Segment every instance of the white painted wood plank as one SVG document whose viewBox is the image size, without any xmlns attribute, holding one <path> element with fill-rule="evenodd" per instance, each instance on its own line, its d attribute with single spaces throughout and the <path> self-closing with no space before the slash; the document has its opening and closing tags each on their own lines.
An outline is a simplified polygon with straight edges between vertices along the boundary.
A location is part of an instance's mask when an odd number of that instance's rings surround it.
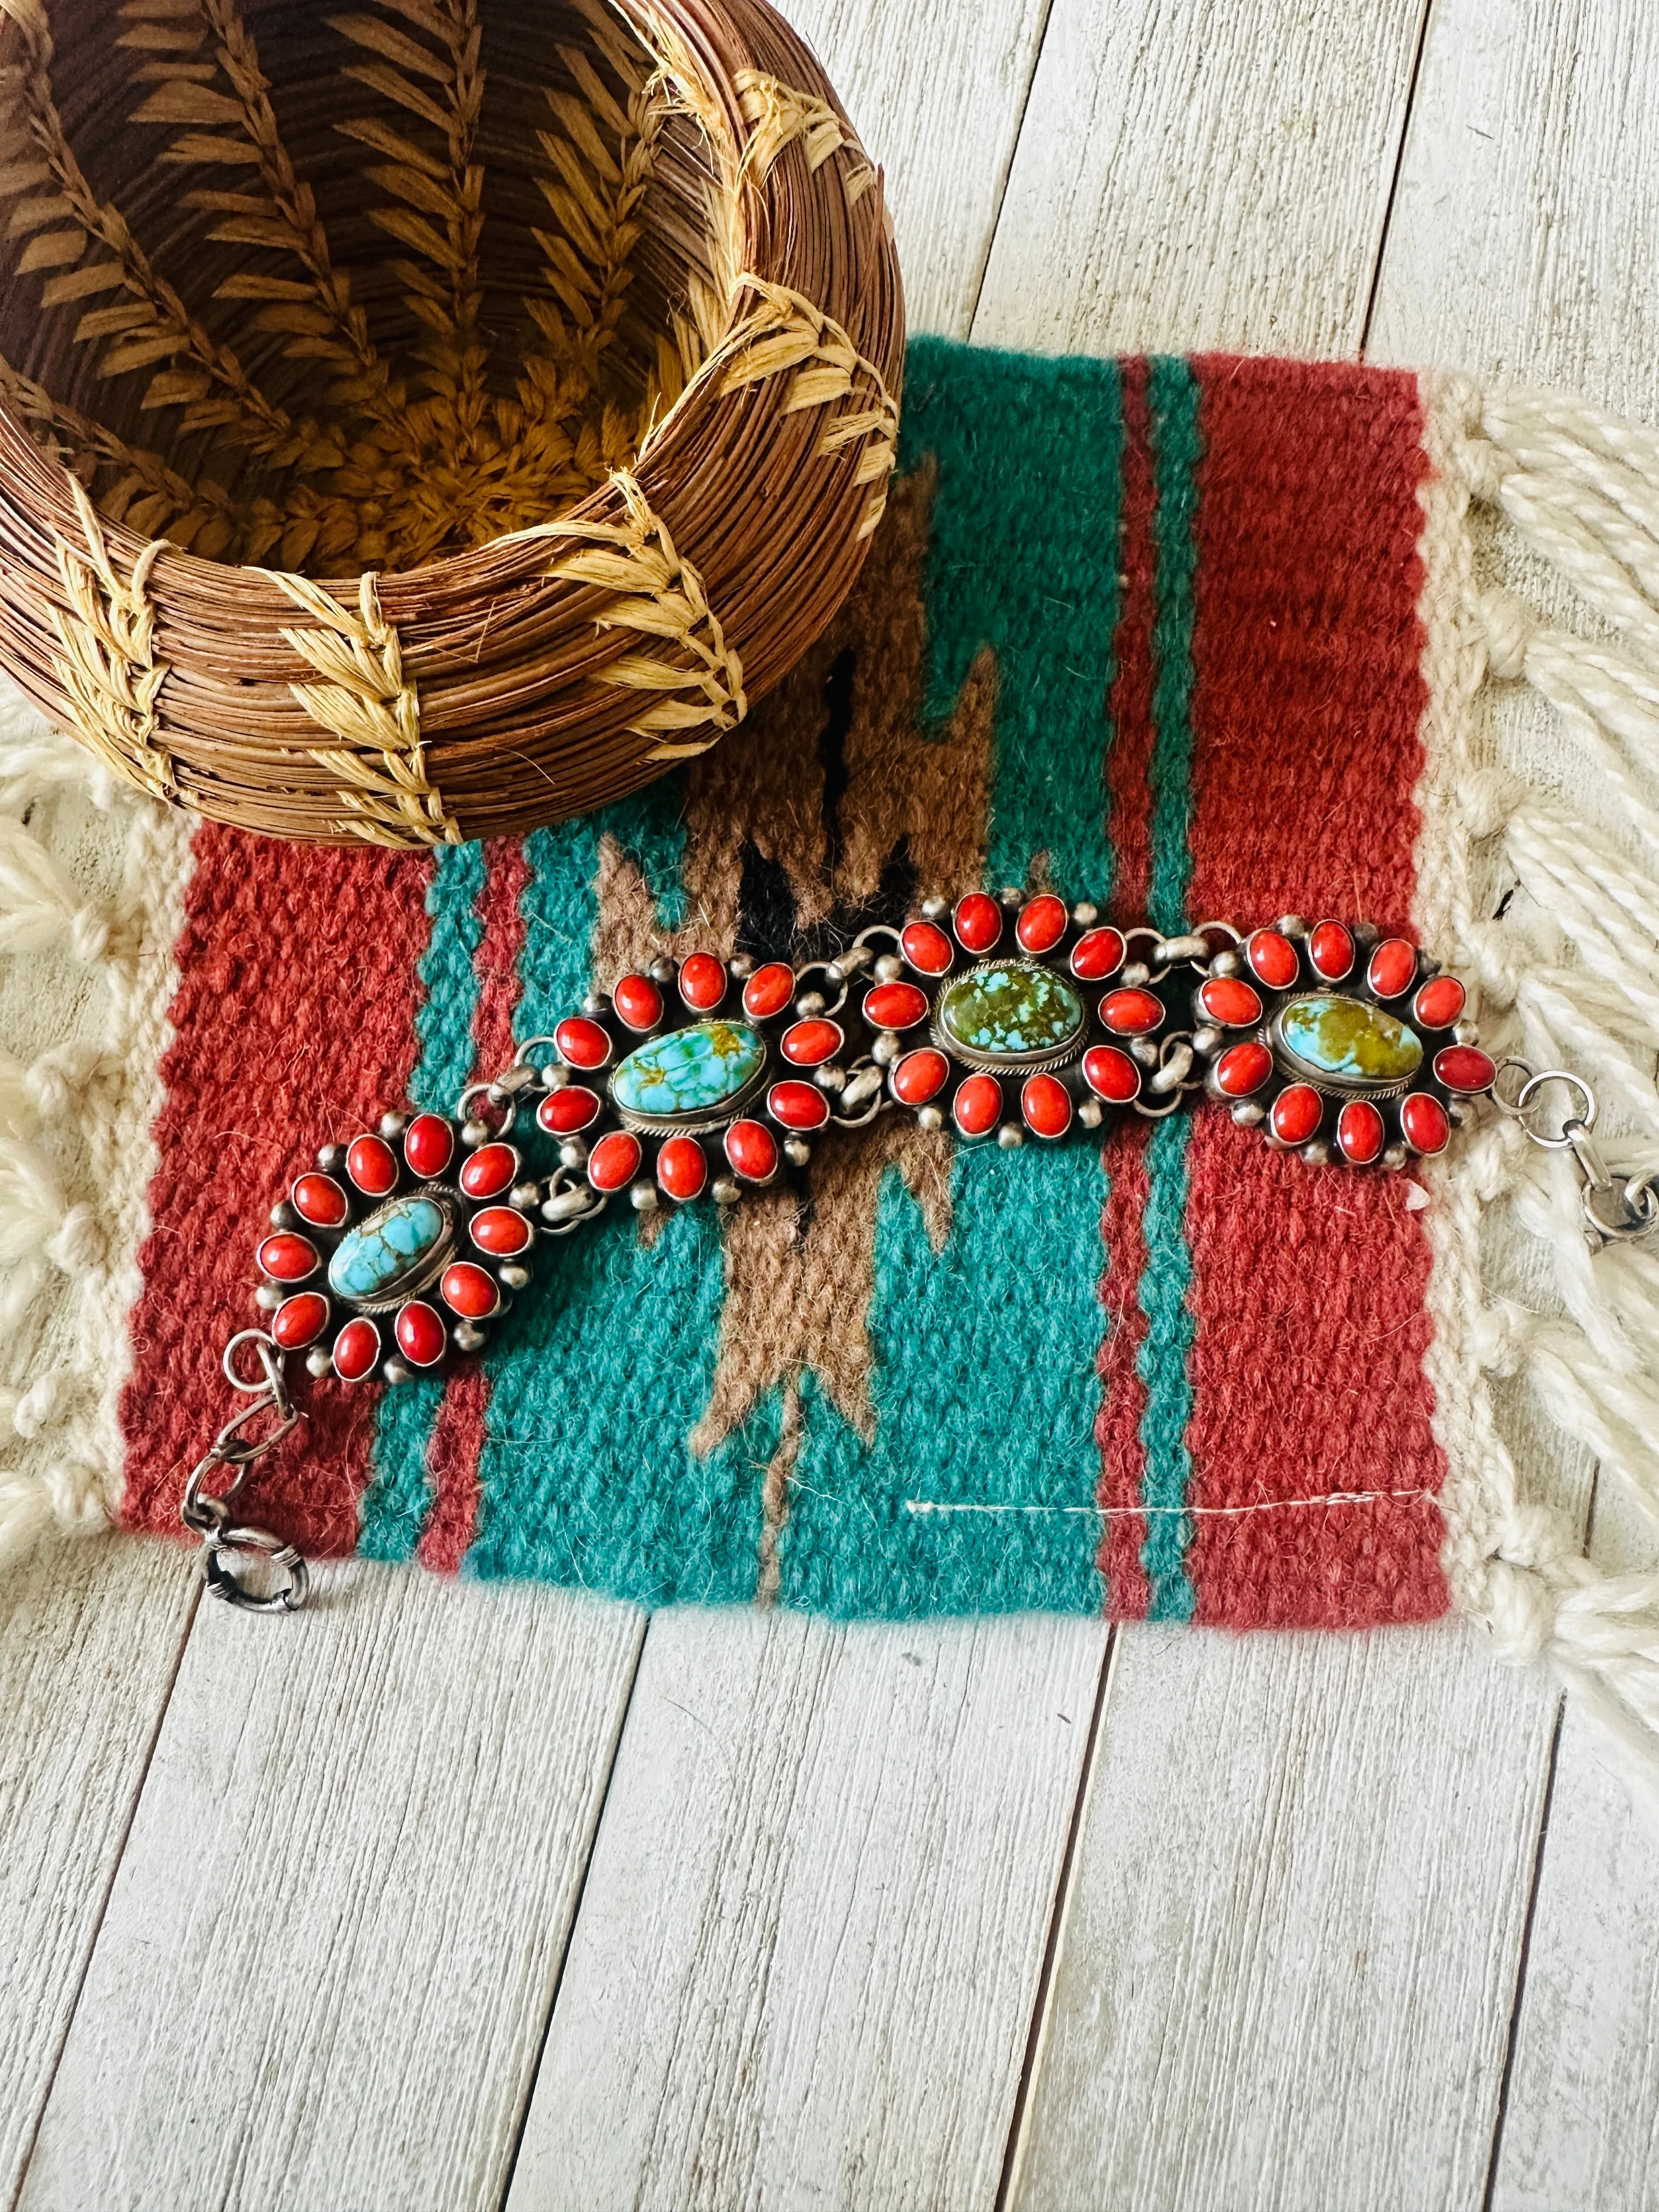
<svg viewBox="0 0 1659 2212">
<path fill-rule="evenodd" d="M 641 1621 L 631 1610 L 546 1590 L 494 1589 L 361 1566 L 327 1573 L 321 1603 L 277 1624 L 204 1605 L 191 1638 L 19 2201 L 29 2208 L 319 2205 L 485 2209 L 498 2203 L 635 1663 Z"/>
<path fill-rule="evenodd" d="M 909 0 L 789 0 L 784 12 L 818 55 L 872 159 L 884 167 L 903 274 L 908 327 L 966 338 L 1048 11 L 1048 0 L 1007 0 L 1007 4 L 920 4 Z"/>
<path fill-rule="evenodd" d="M 9 1574 L 0 1595 L 0 2202 L 10 2203 L 52 2076 L 160 1719 L 197 1589 L 192 1555 L 153 1543 L 113 1540 L 45 1545 L 29 1565 Z"/>
<path fill-rule="evenodd" d="M 976 341 L 1050 352 L 1224 348 L 1323 355 L 1357 352 L 1405 113 L 1423 0 L 1343 8 L 1305 0 L 1055 0 L 974 325 Z"/>
<path fill-rule="evenodd" d="M 1480 372 L 1569 386 L 1650 421 L 1659 420 L 1659 309 L 1650 281 L 1652 244 L 1659 228 L 1659 18 L 1639 0 L 1570 0 L 1547 10 L 1516 0 L 1441 0 L 1432 21 L 1378 290 L 1372 349 L 1386 359 L 1445 359 Z M 1550 2212 L 1565 2205 L 1613 2212 L 1659 2204 L 1659 1842 L 1601 1761 L 1595 1735 L 1567 1700 L 1492 2183 L 1492 2212 Z M 1548 711 L 1516 692 L 1492 714 L 1492 742 L 1507 765 L 1547 780 L 1617 836 L 1620 810 L 1564 749 Z M 1606 1480 L 1599 1492 L 1591 1555 L 1612 1571 L 1655 1560 L 1652 1538 Z M 1567 1441 L 1540 1433 L 1520 1463 L 1534 1481 L 1547 1481 L 1552 1459 L 1572 1457 Z"/>
<path fill-rule="evenodd" d="M 1516 1744 L 1513 1680 L 1499 1675 L 1470 1638 L 1449 1627 L 1347 1638 L 1285 1635 L 1232 1639 L 1147 1628 L 1121 1636 L 1013 2203 L 1023 2208 L 1107 2204 L 1255 2212 L 1415 2212 L 1480 2202 L 1555 1701 L 1541 1680 L 1525 1682 L 1526 1736 Z M 1526 1750 L 1526 1787 L 1516 1788 L 1517 1748 Z"/>
<path fill-rule="evenodd" d="M 672 1613 L 653 1621 L 515 2175 L 510 2212 L 631 2207 L 724 2212 L 740 2205 L 989 2208 L 994 2197 L 1106 1632 L 1097 1624 L 1026 1619 L 839 1628 L 798 1616 Z"/>
</svg>

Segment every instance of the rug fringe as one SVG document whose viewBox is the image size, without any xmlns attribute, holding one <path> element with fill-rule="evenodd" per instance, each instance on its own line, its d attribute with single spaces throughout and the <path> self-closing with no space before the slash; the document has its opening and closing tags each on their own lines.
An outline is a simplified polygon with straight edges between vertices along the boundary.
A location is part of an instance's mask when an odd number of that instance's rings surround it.
<svg viewBox="0 0 1659 2212">
<path fill-rule="evenodd" d="M 1427 714 L 1419 918 L 1425 933 L 1479 983 L 1484 1038 L 1540 1067 L 1566 1066 L 1590 1081 L 1623 1131 L 1606 1146 L 1623 1170 L 1659 1164 L 1659 817 L 1650 780 L 1659 765 L 1659 435 L 1566 396 L 1485 390 L 1462 378 L 1424 380 L 1433 480 L 1424 490 L 1425 672 L 1437 695 Z M 1512 1123 L 1486 1128 L 1455 1164 L 1429 1174 L 1437 1342 L 1428 1359 L 1449 1464 L 1445 1563 L 1456 1607 L 1486 1628 L 1500 1656 L 1519 1662 L 1547 1657 L 1601 1724 L 1620 1770 L 1659 1815 L 1659 1571 L 1611 1575 L 1592 1564 L 1568 1515 L 1525 1496 L 1491 1413 L 1487 1375 L 1516 1376 L 1659 1528 L 1659 1245 L 1589 1248 L 1571 1160 L 1535 1150 Z M 1477 692 L 1487 681 L 1522 680 L 1545 699 L 1631 835 L 1632 851 L 1556 798 L 1474 760 L 1470 734 Z M 1469 505 L 1492 507 L 1617 635 L 1595 639 L 1552 624 L 1513 591 L 1478 575 Z M 1503 1196 L 1547 1249 L 1562 1312 L 1546 1316 L 1486 1292 L 1478 1261 L 1481 1212 Z M 1475 910 L 1470 847 L 1495 839 L 1509 890 L 1495 920 Z"/>
</svg>

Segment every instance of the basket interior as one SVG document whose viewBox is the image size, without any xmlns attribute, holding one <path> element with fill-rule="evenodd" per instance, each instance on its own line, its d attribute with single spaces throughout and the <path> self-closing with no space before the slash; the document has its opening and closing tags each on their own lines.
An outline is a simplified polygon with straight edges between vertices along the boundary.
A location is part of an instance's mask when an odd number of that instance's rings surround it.
<svg viewBox="0 0 1659 2212">
<path fill-rule="evenodd" d="M 0 401 L 83 481 L 106 516 L 215 560 L 274 563 L 319 575 L 416 566 L 565 512 L 624 463 L 720 334 L 736 266 L 730 153 L 687 84 L 598 0 L 362 0 L 331 16 L 280 0 L 17 0 L 0 24 Z"/>
</svg>

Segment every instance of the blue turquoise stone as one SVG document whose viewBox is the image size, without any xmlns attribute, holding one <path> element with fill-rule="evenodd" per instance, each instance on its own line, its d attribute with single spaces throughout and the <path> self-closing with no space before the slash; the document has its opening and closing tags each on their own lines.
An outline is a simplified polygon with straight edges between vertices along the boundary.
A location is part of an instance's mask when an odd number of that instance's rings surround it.
<svg viewBox="0 0 1659 2212">
<path fill-rule="evenodd" d="M 384 1295 L 434 1249 L 444 1235 L 448 1223 L 442 1209 L 430 1200 L 417 1194 L 398 1199 L 346 1234 L 336 1249 L 326 1271 L 330 1289 L 341 1298 L 364 1301 Z"/>
<path fill-rule="evenodd" d="M 1317 1073 L 1349 1081 L 1389 1085 L 1407 1081 L 1415 1073 L 1423 1059 L 1423 1045 L 1413 1029 L 1370 1001 L 1340 994 L 1322 992 L 1291 1000 L 1281 1011 L 1278 1024 L 1282 1042 L 1296 1059 Z"/>
<path fill-rule="evenodd" d="M 762 1037 L 747 1023 L 711 1018 L 637 1046 L 617 1066 L 609 1084 L 613 1102 L 623 1111 L 655 1117 L 714 1110 L 738 1095 L 763 1066 L 766 1048 Z"/>
<path fill-rule="evenodd" d="M 1018 1059 L 1028 1054 L 1061 1050 L 1080 1034 L 1084 1021 L 1084 1006 L 1078 993 L 1066 978 L 1036 963 L 1014 959 L 993 963 L 959 979 L 945 994 L 938 1009 L 941 1025 L 949 1042 L 988 1058 Z"/>
</svg>

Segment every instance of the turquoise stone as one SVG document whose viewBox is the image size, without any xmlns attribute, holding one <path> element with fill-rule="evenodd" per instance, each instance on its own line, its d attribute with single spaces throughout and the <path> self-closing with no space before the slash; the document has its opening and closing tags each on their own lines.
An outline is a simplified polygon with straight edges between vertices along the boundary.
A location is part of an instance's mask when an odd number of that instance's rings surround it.
<svg viewBox="0 0 1659 2212">
<path fill-rule="evenodd" d="M 1409 1080 L 1422 1062 L 1424 1047 L 1413 1030 L 1369 1000 L 1334 993 L 1320 993 L 1293 999 L 1283 1009 L 1277 1020 L 1281 1040 L 1293 1057 L 1315 1073 L 1352 1084 L 1394 1085 Z"/>
<path fill-rule="evenodd" d="M 326 1273 L 330 1289 L 340 1298 L 362 1302 L 386 1296 L 442 1241 L 448 1225 L 445 1212 L 431 1200 L 415 1194 L 396 1200 L 346 1234 L 334 1252 Z"/>
<path fill-rule="evenodd" d="M 1062 1050 L 1080 1034 L 1084 1021 L 1083 1002 L 1069 981 L 1036 963 L 1012 959 L 988 963 L 961 978 L 945 991 L 939 1007 L 939 1023 L 949 1042 L 986 1058 L 1014 1060 L 1030 1054 Z"/>
<path fill-rule="evenodd" d="M 737 1096 L 764 1065 L 766 1048 L 759 1034 L 745 1022 L 710 1018 L 639 1045 L 617 1068 L 609 1084 L 613 1102 L 624 1112 L 658 1117 L 713 1111 Z"/>
</svg>

